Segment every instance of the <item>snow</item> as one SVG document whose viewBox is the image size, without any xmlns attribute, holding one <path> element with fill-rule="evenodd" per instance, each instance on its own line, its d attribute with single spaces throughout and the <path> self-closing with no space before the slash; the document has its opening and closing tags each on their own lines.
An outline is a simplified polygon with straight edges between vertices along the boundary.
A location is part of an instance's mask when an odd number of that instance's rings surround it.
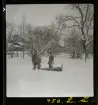
<svg viewBox="0 0 98 105">
<path fill-rule="evenodd" d="M 89 59 L 85 64 L 84 60 L 74 60 L 69 58 L 65 56 L 57 56 L 55 59 L 54 65 L 57 66 L 61 66 L 59 65 L 63 64 L 63 70 L 62 72 L 39 70 L 38 69 L 34 70 L 32 68 L 32 63 L 30 58 L 26 55 L 24 59 L 20 57 L 14 58 L 7 58 L 7 97 L 70 97 L 68 96 L 76 97 L 93 96 L 93 59 Z M 47 61 L 48 63 L 48 59 L 47 57 L 43 57 L 42 62 L 42 67 L 48 67 Z"/>
</svg>

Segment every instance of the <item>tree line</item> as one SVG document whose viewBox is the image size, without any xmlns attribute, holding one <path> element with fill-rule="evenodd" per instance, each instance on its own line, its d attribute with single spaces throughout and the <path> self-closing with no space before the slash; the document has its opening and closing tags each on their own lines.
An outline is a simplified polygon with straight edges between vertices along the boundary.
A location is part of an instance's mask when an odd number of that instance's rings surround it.
<svg viewBox="0 0 98 105">
<path fill-rule="evenodd" d="M 33 50 L 37 50 L 39 54 L 41 54 L 43 55 L 50 50 L 56 55 L 61 53 L 65 53 L 69 54 L 72 58 L 76 58 L 79 59 L 83 57 L 84 54 L 85 56 L 85 62 L 88 57 L 89 54 L 93 55 L 93 30 L 94 14 L 93 10 L 94 8 L 92 4 L 71 4 L 70 7 L 71 7 L 70 11 L 74 11 L 75 14 L 74 15 L 71 13 L 68 15 L 61 14 L 57 16 L 56 15 L 55 21 L 50 24 L 52 25 L 44 26 L 32 26 L 32 25 L 27 23 L 26 20 L 25 16 L 23 16 L 22 22 L 17 27 L 12 23 L 6 22 L 6 47 L 7 51 L 12 50 L 18 50 L 27 51 L 31 53 Z M 61 39 L 62 36 L 63 38 L 64 44 L 63 46 L 59 43 Z M 66 31 L 69 30 L 68 35 L 66 35 L 65 31 Z M 17 45 L 19 47 L 14 47 Z M 10 44 L 10 45 L 7 44 L 11 43 Z M 70 23 L 71 21 L 71 25 Z"/>
</svg>

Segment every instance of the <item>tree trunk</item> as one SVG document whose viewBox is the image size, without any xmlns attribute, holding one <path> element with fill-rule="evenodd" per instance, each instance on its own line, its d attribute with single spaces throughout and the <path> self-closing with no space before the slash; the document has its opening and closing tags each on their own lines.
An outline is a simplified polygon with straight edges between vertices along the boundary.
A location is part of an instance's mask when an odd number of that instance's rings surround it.
<svg viewBox="0 0 98 105">
<path fill-rule="evenodd" d="M 17 52 L 17 58 L 19 55 L 17 50 Z"/>
<path fill-rule="evenodd" d="M 23 60 L 24 58 L 24 50 L 23 52 Z"/>
<path fill-rule="evenodd" d="M 85 61 L 86 63 L 86 47 L 85 45 L 84 49 Z"/>
<path fill-rule="evenodd" d="M 21 52 L 21 58 L 22 56 L 22 50 Z"/>
<path fill-rule="evenodd" d="M 13 58 L 13 54 L 14 55 L 12 51 L 11 53 L 11 58 Z"/>
<path fill-rule="evenodd" d="M 86 61 L 86 51 L 85 53 L 85 63 Z"/>
<path fill-rule="evenodd" d="M 74 60 L 75 56 L 75 49 L 73 45 L 73 53 L 72 57 Z"/>
<path fill-rule="evenodd" d="M 80 54 L 78 49 L 77 51 L 77 55 L 76 53 L 78 60 L 80 58 Z"/>
<path fill-rule="evenodd" d="M 85 61 L 86 63 L 86 41 L 87 40 L 83 39 L 83 53 Z"/>
<path fill-rule="evenodd" d="M 11 53 L 11 58 L 13 58 L 13 55 Z"/>
<path fill-rule="evenodd" d="M 72 58 L 74 59 L 75 58 L 75 54 L 74 52 Z"/>
</svg>

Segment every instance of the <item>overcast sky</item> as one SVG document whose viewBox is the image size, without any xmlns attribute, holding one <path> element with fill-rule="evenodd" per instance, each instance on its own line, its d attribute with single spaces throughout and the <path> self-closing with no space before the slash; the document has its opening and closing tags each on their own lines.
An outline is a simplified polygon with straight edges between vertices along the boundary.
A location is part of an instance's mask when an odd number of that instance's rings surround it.
<svg viewBox="0 0 98 105">
<path fill-rule="evenodd" d="M 45 25 L 50 25 L 52 22 L 53 21 L 55 20 L 56 16 L 62 14 L 62 13 L 66 15 L 70 14 L 70 13 L 72 14 L 73 13 L 73 15 L 77 13 L 73 12 L 72 12 L 72 8 L 70 12 L 70 8 L 69 4 L 27 4 L 29 5 L 25 4 L 27 5 L 6 5 L 6 19 L 9 23 L 10 22 L 17 24 L 21 24 L 23 17 L 24 15 L 26 18 L 27 23 L 31 24 L 32 26 Z M 65 33 L 67 34 L 67 30 Z M 63 37 L 62 38 L 63 40 Z"/>
<path fill-rule="evenodd" d="M 16 24 L 20 24 L 24 15 L 25 15 L 27 22 L 33 25 L 47 25 L 51 24 L 51 23 L 55 18 L 56 16 L 62 13 L 67 13 L 69 9 L 68 10 L 69 5 L 67 4 L 29 4 L 27 5 L 7 5 L 6 8 L 6 20 L 9 22 L 14 22 Z"/>
</svg>

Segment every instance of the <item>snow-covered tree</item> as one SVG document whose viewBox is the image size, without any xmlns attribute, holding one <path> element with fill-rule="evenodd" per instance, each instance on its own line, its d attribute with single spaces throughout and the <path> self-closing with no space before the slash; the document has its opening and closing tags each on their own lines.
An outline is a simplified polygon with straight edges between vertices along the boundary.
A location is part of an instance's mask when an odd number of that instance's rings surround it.
<svg viewBox="0 0 98 105">
<path fill-rule="evenodd" d="M 74 12 L 72 12 L 68 15 L 61 15 L 56 18 L 58 21 L 62 23 L 65 24 L 67 23 L 68 27 L 66 28 L 70 28 L 77 27 L 77 28 L 81 34 L 80 35 L 82 36 L 80 36 L 82 39 L 83 47 L 83 51 L 85 55 L 85 62 L 86 60 L 86 48 L 93 39 L 93 28 L 94 14 L 94 5 L 92 4 L 73 4 L 69 5 L 73 8 L 70 8 L 72 9 L 70 10 Z M 91 34 L 92 31 L 92 36 L 90 39 L 89 36 Z M 71 25 L 69 24 L 68 23 L 71 23 Z M 62 24 L 60 25 L 64 26 Z"/>
</svg>

